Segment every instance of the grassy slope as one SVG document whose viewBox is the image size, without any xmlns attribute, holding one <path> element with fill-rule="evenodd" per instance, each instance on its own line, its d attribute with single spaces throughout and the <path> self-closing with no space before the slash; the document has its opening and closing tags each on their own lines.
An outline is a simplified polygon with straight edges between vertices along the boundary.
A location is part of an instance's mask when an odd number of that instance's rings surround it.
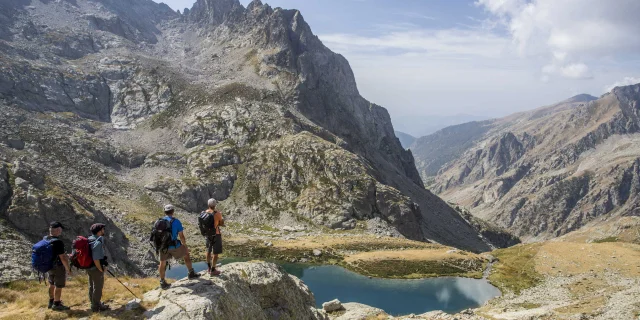
<svg viewBox="0 0 640 320">
<path fill-rule="evenodd" d="M 147 306 L 134 310 L 126 311 L 124 307 L 126 303 L 135 298 L 112 277 L 106 279 L 103 295 L 103 301 L 109 303 L 113 310 L 97 315 L 91 313 L 88 298 L 88 277 L 81 271 L 76 273 L 68 282 L 62 294 L 62 302 L 73 309 L 69 313 L 47 310 L 48 296 L 48 285 L 34 281 L 21 281 L 13 282 L 4 287 L 0 287 L 0 320 L 41 319 L 76 319 L 86 317 L 93 319 L 143 319 L 143 312 Z M 158 279 L 134 279 L 123 277 L 121 281 L 129 284 L 129 288 L 141 299 L 144 292 L 152 290 L 158 286 Z"/>
</svg>

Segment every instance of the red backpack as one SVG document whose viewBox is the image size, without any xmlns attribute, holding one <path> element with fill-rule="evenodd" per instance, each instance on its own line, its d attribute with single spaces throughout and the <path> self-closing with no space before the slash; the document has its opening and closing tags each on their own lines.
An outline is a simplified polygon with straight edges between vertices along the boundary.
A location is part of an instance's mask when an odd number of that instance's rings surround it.
<svg viewBox="0 0 640 320">
<path fill-rule="evenodd" d="M 79 269 L 88 269 L 94 266 L 91 250 L 91 245 L 93 241 L 89 241 L 86 237 L 78 236 L 73 242 L 73 252 L 71 256 L 71 261 L 72 265 Z"/>
</svg>

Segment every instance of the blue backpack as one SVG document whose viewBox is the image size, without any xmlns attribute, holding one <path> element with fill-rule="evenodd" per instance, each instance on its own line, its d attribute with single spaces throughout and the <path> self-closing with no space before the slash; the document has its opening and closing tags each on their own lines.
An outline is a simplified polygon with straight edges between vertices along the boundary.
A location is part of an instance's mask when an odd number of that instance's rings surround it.
<svg viewBox="0 0 640 320">
<path fill-rule="evenodd" d="M 60 241 L 57 239 L 53 239 L 49 240 L 46 236 L 45 238 L 34 245 L 32 249 L 32 265 L 33 269 L 40 273 L 45 273 L 53 269 L 54 265 L 55 258 L 53 252 L 53 245 L 52 245 L 54 241 Z"/>
</svg>

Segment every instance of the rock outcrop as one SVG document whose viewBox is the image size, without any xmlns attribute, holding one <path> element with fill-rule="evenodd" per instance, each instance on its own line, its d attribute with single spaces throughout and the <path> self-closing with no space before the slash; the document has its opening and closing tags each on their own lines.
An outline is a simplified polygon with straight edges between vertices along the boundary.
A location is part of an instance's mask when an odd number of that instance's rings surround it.
<svg viewBox="0 0 640 320">
<path fill-rule="evenodd" d="M 154 303 L 155 307 L 145 313 L 146 318 L 159 320 L 166 319 L 308 319 L 327 319 L 326 314 L 315 308 L 315 299 L 308 287 L 297 278 L 288 274 L 278 266 L 272 263 L 255 262 L 253 263 L 234 263 L 221 267 L 222 275 L 218 277 L 193 280 L 184 279 L 171 284 L 171 288 L 164 290 L 158 289 L 145 294 L 144 299 L 145 303 Z"/>
<path fill-rule="evenodd" d="M 598 99 L 588 96 L 578 96 L 556 105 L 482 123 L 473 123 L 445 129 L 431 136 L 422 139 L 434 155 L 416 150 L 418 164 L 426 164 L 422 172 L 431 189 L 446 199 L 468 208 L 476 216 L 492 222 L 513 232 L 526 240 L 536 240 L 557 237 L 578 229 L 592 221 L 638 214 L 639 199 L 633 194 L 639 187 L 638 169 L 640 121 L 638 117 L 639 85 L 616 88 Z M 450 154 L 450 140 L 466 141 Z M 452 156 L 441 161 L 440 151 Z M 437 164 L 432 169 L 428 164 Z"/>
</svg>

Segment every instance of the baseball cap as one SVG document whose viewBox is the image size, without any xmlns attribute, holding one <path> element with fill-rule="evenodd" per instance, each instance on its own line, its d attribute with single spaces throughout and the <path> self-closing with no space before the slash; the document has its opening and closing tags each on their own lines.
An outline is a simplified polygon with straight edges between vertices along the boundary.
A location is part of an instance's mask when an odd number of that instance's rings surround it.
<svg viewBox="0 0 640 320">
<path fill-rule="evenodd" d="M 105 225 L 101 223 L 95 223 L 97 224 L 93 224 L 90 228 L 90 232 L 94 234 L 98 233 L 101 230 L 105 228 Z"/>
<path fill-rule="evenodd" d="M 50 228 L 53 229 L 60 228 L 65 229 L 63 225 L 59 222 L 58 221 L 54 221 L 50 223 Z"/>
<path fill-rule="evenodd" d="M 174 211 L 174 206 L 170 204 L 168 204 L 164 206 L 164 212 L 167 212 Z"/>
<path fill-rule="evenodd" d="M 208 200 L 208 206 L 211 207 L 215 207 L 217 204 L 217 200 L 216 200 L 212 198 Z"/>
</svg>

